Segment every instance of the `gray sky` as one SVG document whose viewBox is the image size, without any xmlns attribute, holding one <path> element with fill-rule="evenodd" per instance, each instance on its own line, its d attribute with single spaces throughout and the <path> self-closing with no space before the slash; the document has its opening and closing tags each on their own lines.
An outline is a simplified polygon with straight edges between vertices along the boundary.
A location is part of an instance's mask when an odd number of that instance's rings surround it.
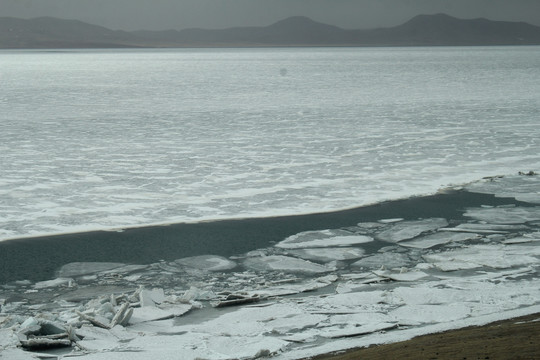
<svg viewBox="0 0 540 360">
<path fill-rule="evenodd" d="M 180 29 L 192 27 L 213 28 L 223 28 L 235 26 L 265 26 L 293 15 L 304 15 L 318 21 L 347 28 L 365 28 L 382 27 L 398 25 L 419 14 L 445 13 L 462 18 L 472 18 L 483 17 L 494 20 L 525 21 L 535 25 L 540 25 L 540 0 L 0 0 L 0 16 L 9 16 L 27 18 L 42 16 L 50 16 L 80 20 L 114 29 L 135 30 L 146 29 L 151 30 Z"/>
</svg>

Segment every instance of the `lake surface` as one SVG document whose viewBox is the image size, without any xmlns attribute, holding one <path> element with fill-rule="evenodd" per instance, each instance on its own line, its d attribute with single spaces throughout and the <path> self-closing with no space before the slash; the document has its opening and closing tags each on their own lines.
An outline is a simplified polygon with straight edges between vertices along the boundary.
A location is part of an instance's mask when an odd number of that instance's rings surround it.
<svg viewBox="0 0 540 360">
<path fill-rule="evenodd" d="M 540 47 L 517 47 L 233 49 L 32 51 L 0 51 L 0 240 L 51 234 L 179 222 L 300 214 L 337 210 L 423 194 L 431 194 L 448 185 L 465 183 L 486 176 L 540 170 Z"/>
</svg>

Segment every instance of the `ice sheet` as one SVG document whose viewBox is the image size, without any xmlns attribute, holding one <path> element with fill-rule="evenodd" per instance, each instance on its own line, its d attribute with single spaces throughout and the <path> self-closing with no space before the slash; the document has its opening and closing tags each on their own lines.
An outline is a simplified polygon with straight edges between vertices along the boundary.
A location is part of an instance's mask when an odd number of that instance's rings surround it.
<svg viewBox="0 0 540 360">
<path fill-rule="evenodd" d="M 538 55 L 535 48 L 513 48 L 503 54 L 496 49 L 470 49 L 471 57 L 459 72 L 467 81 L 456 80 L 455 64 L 465 61 L 459 49 L 393 49 L 390 57 L 386 49 L 291 49 L 209 52 L 203 50 L 115 52 L 97 55 L 92 52 L 36 53 L 8 53 L 2 55 L 2 85 L 0 151 L 2 158 L 0 240 L 56 233 L 135 227 L 141 225 L 320 212 L 437 192 L 441 187 L 465 183 L 487 176 L 540 170 L 540 149 L 537 119 L 540 75 L 535 64 Z M 538 202 L 538 192 L 530 189 L 525 177 L 514 185 L 519 197 Z M 489 73 L 493 68 L 505 68 L 496 75 L 478 79 L 477 74 Z M 289 68 L 288 77 L 281 77 L 275 68 Z M 499 89 L 505 83 L 504 97 Z M 517 194 L 513 189 L 503 196 Z"/>
</svg>

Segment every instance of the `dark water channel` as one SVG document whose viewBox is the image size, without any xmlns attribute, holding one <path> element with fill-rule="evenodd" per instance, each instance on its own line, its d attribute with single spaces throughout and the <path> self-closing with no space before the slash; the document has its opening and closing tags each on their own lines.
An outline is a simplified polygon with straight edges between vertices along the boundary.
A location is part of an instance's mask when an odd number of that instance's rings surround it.
<svg viewBox="0 0 540 360">
<path fill-rule="evenodd" d="M 441 217 L 451 220 L 463 220 L 463 210 L 469 207 L 477 207 L 483 205 L 493 205 L 514 204 L 522 206 L 531 206 L 508 198 L 497 198 L 492 195 L 455 191 L 454 192 L 380 203 L 374 205 L 334 212 L 304 215 L 232 220 L 135 228 L 119 232 L 99 231 L 14 240 L 0 242 L 0 285 L 17 280 L 39 281 L 54 278 L 57 270 L 63 265 L 73 262 L 118 262 L 130 264 L 149 264 L 161 260 L 170 261 L 185 257 L 208 254 L 227 256 L 243 254 L 249 251 L 267 247 L 297 233 L 310 230 L 334 229 L 353 226 L 359 223 L 391 218 L 403 218 L 407 220 L 434 217 Z M 366 246 L 381 247 L 379 241 Z M 369 252 L 377 249 L 365 249 Z"/>
</svg>

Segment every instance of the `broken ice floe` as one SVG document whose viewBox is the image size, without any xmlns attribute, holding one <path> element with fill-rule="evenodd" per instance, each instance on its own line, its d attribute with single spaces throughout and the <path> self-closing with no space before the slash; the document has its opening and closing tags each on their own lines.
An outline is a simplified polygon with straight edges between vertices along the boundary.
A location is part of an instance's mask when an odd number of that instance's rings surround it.
<svg viewBox="0 0 540 360">
<path fill-rule="evenodd" d="M 540 220 L 540 207 L 496 207 L 494 208 L 476 208 L 467 210 L 464 215 L 479 221 L 484 221 L 493 224 L 522 224 L 528 222 Z"/>
<path fill-rule="evenodd" d="M 480 223 L 464 223 L 456 226 L 452 228 L 442 228 L 438 230 L 441 231 L 469 232 L 483 234 L 490 234 L 507 233 L 513 231 L 526 230 L 529 228 L 524 225 L 498 224 Z"/>
<path fill-rule="evenodd" d="M 277 255 L 249 258 L 244 261 L 244 264 L 247 268 L 259 271 L 279 271 L 290 272 L 313 273 L 321 273 L 330 272 L 332 269 L 309 261 L 287 256 Z"/>
<path fill-rule="evenodd" d="M 407 254 L 403 253 L 386 252 L 384 253 L 377 254 L 363 258 L 355 262 L 350 266 L 354 267 L 371 269 L 390 268 L 399 268 L 411 266 L 412 262 L 410 258 Z"/>
<path fill-rule="evenodd" d="M 536 232 L 534 233 L 525 234 L 522 236 L 520 236 L 506 239 L 502 241 L 503 243 L 508 244 L 517 244 L 522 243 L 535 242 L 540 241 L 540 232 Z"/>
<path fill-rule="evenodd" d="M 424 259 L 430 262 L 443 271 L 452 271 L 485 267 L 497 269 L 503 269 L 518 266 L 524 266 L 539 263 L 540 247 L 536 246 L 510 245 L 474 245 L 469 247 L 460 249 L 453 249 L 436 253 L 424 255 Z"/>
<path fill-rule="evenodd" d="M 386 270 L 376 270 L 372 272 L 381 278 L 385 278 L 396 281 L 403 281 L 408 282 L 417 281 L 425 278 L 429 276 L 428 274 L 421 271 L 411 271 L 403 270 L 399 272 L 395 272 Z"/>
<path fill-rule="evenodd" d="M 424 236 L 407 241 L 403 241 L 398 244 L 402 246 L 423 249 L 427 249 L 438 245 L 445 244 L 452 242 L 459 242 L 477 239 L 479 238 L 479 235 L 472 233 L 457 233 L 440 232 Z"/>
<path fill-rule="evenodd" d="M 350 247 L 335 248 L 329 247 L 323 248 L 310 248 L 293 250 L 289 250 L 288 253 L 294 256 L 307 260 L 322 262 L 328 262 L 338 260 L 350 260 L 360 258 L 366 253 L 363 249 Z"/>
<path fill-rule="evenodd" d="M 423 233 L 439 229 L 448 225 L 447 219 L 437 218 L 429 218 L 431 219 L 426 219 L 410 221 L 404 221 L 395 223 L 391 227 L 376 234 L 376 238 L 380 240 L 394 243 L 413 238 Z"/>
<path fill-rule="evenodd" d="M 373 241 L 372 237 L 361 235 L 356 235 L 344 230 L 325 230 L 321 231 L 310 231 L 304 232 L 291 236 L 277 244 L 276 247 L 286 249 L 309 248 L 324 247 L 347 246 L 365 243 Z"/>
<path fill-rule="evenodd" d="M 176 260 L 175 263 L 185 266 L 192 267 L 198 269 L 210 271 L 222 271 L 234 269 L 237 266 L 235 262 L 221 256 L 207 255 L 203 255 L 201 256 L 197 256 L 186 258 Z"/>
</svg>

